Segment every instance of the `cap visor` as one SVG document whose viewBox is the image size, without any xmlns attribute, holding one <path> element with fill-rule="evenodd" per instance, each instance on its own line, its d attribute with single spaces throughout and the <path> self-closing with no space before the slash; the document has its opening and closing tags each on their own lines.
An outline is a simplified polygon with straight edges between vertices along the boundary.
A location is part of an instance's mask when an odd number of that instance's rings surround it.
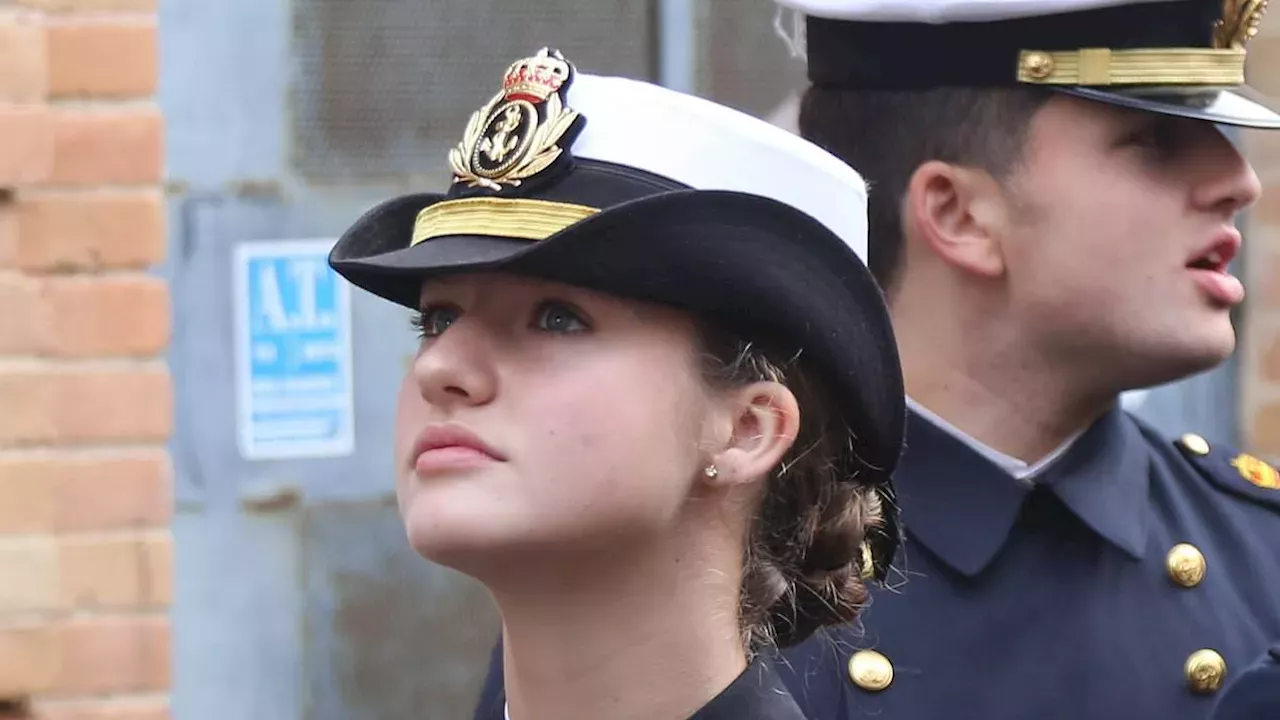
<svg viewBox="0 0 1280 720">
<path fill-rule="evenodd" d="M 1280 105 L 1252 88 L 1242 86 L 1229 89 L 1206 90 L 1201 88 L 1172 89 L 1168 88 L 1131 88 L 1102 90 L 1090 87 L 1056 87 L 1052 89 L 1066 94 L 1133 109 L 1233 126 L 1267 129 L 1280 129 L 1280 115 L 1273 108 Z"/>
</svg>

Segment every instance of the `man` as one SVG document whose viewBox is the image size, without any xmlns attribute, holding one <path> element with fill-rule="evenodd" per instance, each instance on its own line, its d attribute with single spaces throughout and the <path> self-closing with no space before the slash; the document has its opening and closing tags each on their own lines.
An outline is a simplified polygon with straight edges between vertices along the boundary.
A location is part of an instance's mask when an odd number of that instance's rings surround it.
<svg viewBox="0 0 1280 720">
<path fill-rule="evenodd" d="M 861 628 L 793 654 L 796 694 L 814 718 L 1206 718 L 1230 675 L 1251 663 L 1280 633 L 1280 483 L 1270 465 L 1191 435 L 1170 443 L 1118 407 L 1120 393 L 1185 377 L 1223 362 L 1235 347 L 1230 314 L 1244 291 L 1226 269 L 1241 243 L 1232 221 L 1260 195 L 1258 178 L 1214 123 L 1276 128 L 1280 117 L 1250 97 L 1243 85 L 1244 48 L 1264 9 L 1259 2 L 1080 0 L 965 1 L 779 0 L 807 15 L 806 49 L 811 82 L 799 112 L 799 131 L 859 169 L 871 182 L 870 263 L 890 300 L 911 403 L 907 451 L 896 476 L 907 544 L 896 560 L 902 581 L 877 594 Z"/>
<path fill-rule="evenodd" d="M 789 651 L 792 692 L 811 718 L 1207 719 L 1225 684 L 1280 635 L 1280 475 L 1259 460 L 1190 435 L 1169 443 L 1117 406 L 1120 393 L 1185 377 L 1221 363 L 1235 348 L 1229 312 L 1242 298 L 1242 287 L 1225 269 L 1241 244 L 1232 222 L 1261 193 L 1256 176 L 1214 123 L 1280 127 L 1280 116 L 1245 97 L 1243 48 L 1260 3 L 1228 3 L 1225 23 L 1223 0 L 783 0 L 806 15 L 809 79 L 799 118 L 800 133 L 857 167 L 871 184 L 869 261 L 890 302 L 911 401 L 907 450 L 894 477 L 907 538 L 894 563 L 901 575 L 876 593 L 860 625 Z M 489 697 L 502 683 L 496 667 L 486 689 Z"/>
</svg>

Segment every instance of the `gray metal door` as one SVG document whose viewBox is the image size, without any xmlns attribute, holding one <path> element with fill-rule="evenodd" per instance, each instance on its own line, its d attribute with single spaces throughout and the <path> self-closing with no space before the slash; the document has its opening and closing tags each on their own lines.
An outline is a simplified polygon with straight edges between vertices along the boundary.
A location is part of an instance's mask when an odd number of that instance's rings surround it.
<svg viewBox="0 0 1280 720">
<path fill-rule="evenodd" d="M 171 253 L 161 272 L 172 282 L 175 332 L 170 358 L 177 394 L 177 430 L 172 444 L 176 481 L 173 709 L 180 720 L 334 720 L 468 717 L 500 625 L 486 592 L 476 582 L 420 559 L 408 548 L 394 503 L 391 444 L 395 390 L 415 347 L 406 312 L 358 293 L 343 293 L 323 264 L 323 251 L 362 210 L 396 192 L 443 189 L 445 150 L 457 140 L 467 116 L 491 94 L 510 60 L 552 42 L 595 71 L 651 78 L 656 70 L 655 4 L 628 0 L 550 0 L 524 5 L 494 0 L 291 0 L 161 1 L 162 104 L 167 120 Z"/>
</svg>

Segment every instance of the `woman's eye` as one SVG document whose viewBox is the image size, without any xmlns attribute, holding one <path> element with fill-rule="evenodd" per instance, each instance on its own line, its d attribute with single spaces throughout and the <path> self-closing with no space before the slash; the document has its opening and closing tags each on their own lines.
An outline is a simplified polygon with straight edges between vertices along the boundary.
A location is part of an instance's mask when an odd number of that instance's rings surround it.
<svg viewBox="0 0 1280 720">
<path fill-rule="evenodd" d="M 545 332 L 558 333 L 574 333 L 586 331 L 590 329 L 589 323 L 585 320 L 580 312 L 566 303 L 554 301 L 548 301 L 539 306 L 534 319 L 536 328 Z"/>
<path fill-rule="evenodd" d="M 461 314 L 460 310 L 454 306 L 430 306 L 414 316 L 413 325 L 418 332 L 420 338 L 436 338 L 451 326 Z"/>
</svg>

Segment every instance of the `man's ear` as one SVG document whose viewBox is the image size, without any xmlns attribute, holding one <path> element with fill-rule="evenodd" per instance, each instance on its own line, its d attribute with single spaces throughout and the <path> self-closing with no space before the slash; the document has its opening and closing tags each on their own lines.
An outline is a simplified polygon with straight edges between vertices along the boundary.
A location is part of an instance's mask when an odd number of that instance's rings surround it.
<svg viewBox="0 0 1280 720">
<path fill-rule="evenodd" d="M 1001 239 L 1007 233 L 1008 219 L 1005 197 L 999 184 L 988 172 L 930 160 L 917 168 L 909 181 L 904 206 L 904 222 L 933 252 L 951 265 L 973 274 L 991 278 L 999 277 L 1006 271 Z"/>
<path fill-rule="evenodd" d="M 800 428 L 800 410 L 794 394 L 782 383 L 765 381 L 754 383 L 728 391 L 722 399 L 731 427 L 730 438 L 711 459 L 715 469 L 714 475 L 704 478 L 707 482 L 723 485 L 747 483 L 765 476 L 779 464 L 793 446 Z"/>
</svg>

